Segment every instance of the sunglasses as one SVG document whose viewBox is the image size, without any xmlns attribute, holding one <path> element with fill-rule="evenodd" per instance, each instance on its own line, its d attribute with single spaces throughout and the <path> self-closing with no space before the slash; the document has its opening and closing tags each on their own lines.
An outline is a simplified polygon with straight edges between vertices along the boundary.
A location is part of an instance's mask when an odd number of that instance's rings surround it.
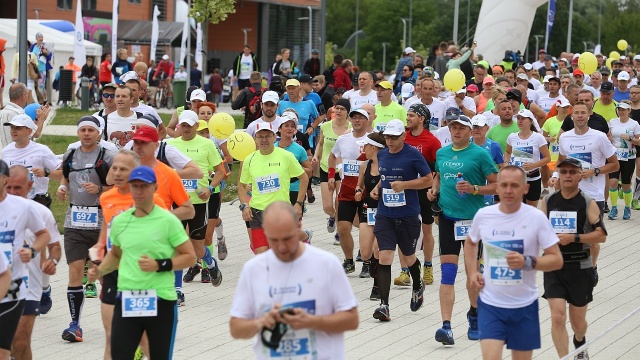
<svg viewBox="0 0 640 360">
<path fill-rule="evenodd" d="M 104 93 L 103 92 L 102 97 L 106 99 L 109 98 L 115 99 L 113 98 L 115 98 L 115 94 L 110 94 Z"/>
<path fill-rule="evenodd" d="M 559 173 L 564 175 L 566 174 L 575 175 L 581 173 L 581 171 L 577 170 L 573 170 L 561 169 L 560 168 Z"/>
<path fill-rule="evenodd" d="M 385 139 L 397 140 L 403 135 L 383 135 Z"/>
</svg>

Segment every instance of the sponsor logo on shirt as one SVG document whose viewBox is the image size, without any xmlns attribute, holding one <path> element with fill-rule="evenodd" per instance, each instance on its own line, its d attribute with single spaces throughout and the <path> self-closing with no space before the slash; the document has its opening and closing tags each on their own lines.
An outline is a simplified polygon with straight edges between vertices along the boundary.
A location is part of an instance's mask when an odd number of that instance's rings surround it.
<svg viewBox="0 0 640 360">
<path fill-rule="evenodd" d="M 463 166 L 464 165 L 460 162 L 454 161 L 445 161 L 443 164 L 444 166 L 455 169 L 461 169 Z"/>
<path fill-rule="evenodd" d="M 515 230 L 499 230 L 495 229 L 492 231 L 492 235 L 495 236 L 515 236 Z"/>
</svg>

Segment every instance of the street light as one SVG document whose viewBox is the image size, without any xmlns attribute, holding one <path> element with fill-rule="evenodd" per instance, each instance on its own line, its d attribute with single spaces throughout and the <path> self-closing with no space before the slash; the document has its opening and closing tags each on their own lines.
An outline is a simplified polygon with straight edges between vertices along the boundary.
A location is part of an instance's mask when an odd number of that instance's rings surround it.
<svg viewBox="0 0 640 360">
<path fill-rule="evenodd" d="M 545 36 L 543 35 L 534 35 L 534 36 L 536 40 L 536 48 L 535 53 L 537 54 L 539 50 L 539 39 Z M 546 49 L 545 50 L 546 52 Z"/>
<path fill-rule="evenodd" d="M 245 45 L 249 44 L 246 42 L 248 41 L 247 34 L 250 31 L 252 31 L 252 28 L 242 28 L 241 30 L 244 34 L 244 45 Z"/>
<path fill-rule="evenodd" d="M 307 17 L 299 17 L 298 20 L 309 20 L 308 38 L 309 44 L 309 49 L 310 57 L 312 56 L 311 52 L 313 47 L 312 44 L 313 39 L 312 36 L 312 20 L 313 22 L 312 15 L 312 10 L 311 6 L 307 6 L 307 7 L 309 11 L 309 16 Z"/>
<path fill-rule="evenodd" d="M 43 9 L 37 8 L 33 9 L 32 9 L 35 13 L 36 19 L 39 19 L 39 12 L 42 11 L 43 11 Z"/>
<path fill-rule="evenodd" d="M 407 21 L 410 21 L 410 19 L 406 18 L 401 18 L 401 20 L 403 23 L 403 49 L 407 47 L 406 37 L 407 35 Z"/>
<path fill-rule="evenodd" d="M 383 50 L 383 55 L 382 70 L 385 74 L 386 72 L 386 47 L 389 43 L 386 42 L 382 42 Z"/>
</svg>

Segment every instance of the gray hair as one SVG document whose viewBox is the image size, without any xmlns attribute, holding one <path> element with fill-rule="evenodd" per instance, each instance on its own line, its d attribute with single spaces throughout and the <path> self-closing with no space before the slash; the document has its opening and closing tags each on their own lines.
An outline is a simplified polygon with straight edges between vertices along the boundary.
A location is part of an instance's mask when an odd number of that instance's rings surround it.
<svg viewBox="0 0 640 360">
<path fill-rule="evenodd" d="M 115 156 L 119 155 L 123 155 L 130 156 L 132 160 L 134 163 L 134 167 L 136 167 L 140 166 L 140 155 L 135 152 L 131 150 L 123 148 L 120 148 Z"/>
<path fill-rule="evenodd" d="M 28 91 L 26 85 L 22 83 L 17 82 L 11 86 L 9 90 L 9 98 L 11 102 L 13 102 L 23 96 Z"/>
</svg>

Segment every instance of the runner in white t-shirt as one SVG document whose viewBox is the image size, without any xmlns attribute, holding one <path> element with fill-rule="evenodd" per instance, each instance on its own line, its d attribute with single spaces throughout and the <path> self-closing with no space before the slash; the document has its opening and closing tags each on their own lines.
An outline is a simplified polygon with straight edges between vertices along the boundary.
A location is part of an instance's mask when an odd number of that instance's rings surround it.
<svg viewBox="0 0 640 360">
<path fill-rule="evenodd" d="M 254 136 L 257 128 L 257 125 L 261 123 L 273 123 L 275 129 L 279 128 L 281 122 L 282 124 L 283 119 L 276 114 L 277 108 L 278 108 L 279 98 L 278 94 L 274 91 L 266 91 L 262 97 L 262 116 L 249 124 L 245 130 L 249 135 Z"/>
<path fill-rule="evenodd" d="M 342 97 L 349 99 L 352 109 L 359 109 L 363 105 L 368 103 L 374 105 L 380 102 L 377 97 L 377 92 L 373 88 L 374 83 L 372 73 L 367 71 L 363 71 L 358 75 L 359 90 L 355 91 L 346 97 L 347 96 L 346 92 Z"/>
<path fill-rule="evenodd" d="M 107 120 L 105 126 L 105 133 L 103 137 L 108 141 L 114 143 L 118 149 L 126 145 L 133 136 L 135 131 L 135 124 L 138 117 L 136 113 L 130 109 L 132 101 L 134 101 L 132 90 L 126 87 L 121 87 L 115 90 L 115 99 L 117 107 L 116 112 L 111 113 L 107 116 Z"/>
<path fill-rule="evenodd" d="M 445 110 L 452 107 L 459 108 L 462 113 L 466 116 L 470 118 L 476 115 L 476 105 L 474 99 L 470 97 L 466 96 L 466 88 L 462 88 L 454 94 L 448 97 L 444 100 Z"/>
<path fill-rule="evenodd" d="M 432 116 L 430 120 L 429 130 L 434 132 L 438 129 L 443 126 L 442 123 L 445 116 L 446 105 L 440 100 L 429 95 L 434 92 L 434 81 L 431 79 L 424 79 L 420 84 L 421 91 L 422 97 L 421 95 L 420 101 L 428 107 L 430 112 Z"/>
</svg>

